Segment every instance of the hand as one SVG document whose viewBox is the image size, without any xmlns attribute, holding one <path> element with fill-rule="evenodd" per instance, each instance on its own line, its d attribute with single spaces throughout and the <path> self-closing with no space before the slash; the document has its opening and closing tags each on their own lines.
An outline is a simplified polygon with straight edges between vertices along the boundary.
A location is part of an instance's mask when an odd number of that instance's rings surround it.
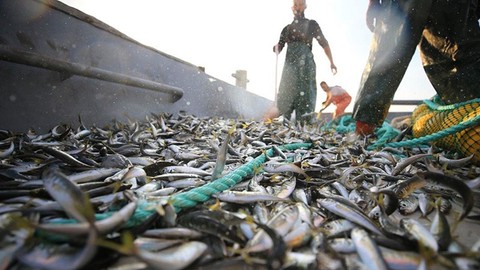
<svg viewBox="0 0 480 270">
<path fill-rule="evenodd" d="M 277 56 L 280 52 L 279 49 L 279 45 L 277 44 L 273 46 L 273 52 L 277 54 Z"/>
<path fill-rule="evenodd" d="M 366 22 L 367 26 L 371 32 L 374 32 L 375 25 L 377 25 L 380 6 L 379 0 L 370 0 L 369 3 L 366 14 Z"/>
<path fill-rule="evenodd" d="M 331 66 L 330 67 L 333 75 L 336 75 L 337 71 L 337 66 L 336 68 L 335 64 L 331 64 Z"/>
</svg>

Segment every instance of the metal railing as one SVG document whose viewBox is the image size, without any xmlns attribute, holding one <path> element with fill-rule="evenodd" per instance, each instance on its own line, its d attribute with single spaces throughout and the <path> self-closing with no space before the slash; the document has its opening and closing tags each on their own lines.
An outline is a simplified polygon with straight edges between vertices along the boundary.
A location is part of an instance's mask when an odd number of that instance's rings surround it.
<svg viewBox="0 0 480 270">
<path fill-rule="evenodd" d="M 56 71 L 69 74 L 92 78 L 135 87 L 152 90 L 168 94 L 172 97 L 171 101 L 176 102 L 182 97 L 184 93 L 183 89 L 173 86 L 140 78 L 114 72 L 107 70 L 85 65 L 52 58 L 35 53 L 14 49 L 4 45 L 0 45 L 0 60 L 12 62 Z"/>
<path fill-rule="evenodd" d="M 412 105 L 416 106 L 422 104 L 423 102 L 423 100 L 393 100 L 391 104 L 392 105 Z"/>
</svg>

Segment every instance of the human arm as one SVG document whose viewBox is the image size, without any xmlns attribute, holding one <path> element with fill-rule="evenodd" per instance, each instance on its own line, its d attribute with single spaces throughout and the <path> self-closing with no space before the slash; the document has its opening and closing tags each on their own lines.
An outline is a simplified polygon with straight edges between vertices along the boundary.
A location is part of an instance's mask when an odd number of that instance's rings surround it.
<svg viewBox="0 0 480 270">
<path fill-rule="evenodd" d="M 398 18 L 392 18 L 388 17 L 378 22 L 379 26 L 376 27 L 372 41 L 368 61 L 363 71 L 353 110 L 353 118 L 357 121 L 377 125 L 381 125 L 386 117 L 396 91 L 401 82 L 409 64 L 415 52 L 417 44 L 420 42 L 425 24 L 428 18 L 430 8 L 432 1 L 422 0 L 424 1 L 410 1 L 402 2 L 398 5 L 388 5 L 384 7 L 387 14 L 398 14 Z"/>
<path fill-rule="evenodd" d="M 337 72 L 337 68 L 333 61 L 333 58 L 329 44 L 323 48 L 326 55 L 330 62 L 330 67 L 333 75 L 335 75 Z"/>
<path fill-rule="evenodd" d="M 331 91 L 327 91 L 329 92 L 325 92 L 327 93 L 327 97 L 325 101 L 323 102 L 322 103 L 322 108 L 319 110 L 321 111 L 325 110 L 332 102 L 332 96 Z"/>
<path fill-rule="evenodd" d="M 317 40 L 318 44 L 322 47 L 330 63 L 330 67 L 333 74 L 334 76 L 337 72 L 337 68 L 335 64 L 334 63 L 332 54 L 331 49 L 327 40 L 323 34 L 320 27 L 317 22 L 312 20 L 313 21 L 310 21 L 313 26 L 313 37 Z"/>
<path fill-rule="evenodd" d="M 286 41 L 287 30 L 287 26 L 285 27 L 284 27 L 280 35 L 280 37 L 278 43 L 273 46 L 273 52 L 277 54 L 279 54 L 281 52 L 285 45 Z"/>
</svg>

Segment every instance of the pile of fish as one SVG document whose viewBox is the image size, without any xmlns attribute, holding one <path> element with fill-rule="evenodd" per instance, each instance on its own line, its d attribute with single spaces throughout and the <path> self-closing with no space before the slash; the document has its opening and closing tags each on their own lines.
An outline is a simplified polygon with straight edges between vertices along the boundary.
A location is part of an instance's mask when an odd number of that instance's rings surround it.
<svg viewBox="0 0 480 270">
<path fill-rule="evenodd" d="M 376 138 L 363 138 L 322 129 L 324 123 L 296 124 L 280 118 L 265 122 L 212 118 L 200 118 L 184 113 L 176 115 L 161 113 L 148 115 L 143 121 L 114 122 L 104 127 L 87 127 L 79 117 L 78 127 L 60 123 L 44 135 L 31 130 L 22 134 L 0 129 L 0 269 L 354 269 L 480 269 L 480 168 L 470 164 L 470 157 L 463 157 L 432 147 L 366 149 Z M 224 176 L 263 155 L 266 161 L 236 183 L 189 207 L 179 207 L 173 198 L 179 194 L 191 194 L 197 188 L 213 181 L 224 181 Z M 288 150 L 281 146 L 294 143 L 309 143 L 309 147 Z"/>
</svg>

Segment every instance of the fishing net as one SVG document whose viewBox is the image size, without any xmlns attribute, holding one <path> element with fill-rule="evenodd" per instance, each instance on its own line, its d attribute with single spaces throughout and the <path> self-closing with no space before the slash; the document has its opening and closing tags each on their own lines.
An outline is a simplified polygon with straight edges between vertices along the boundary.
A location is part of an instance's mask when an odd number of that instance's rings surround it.
<svg viewBox="0 0 480 270">
<path fill-rule="evenodd" d="M 478 120 L 480 117 L 480 99 L 476 99 L 466 102 L 449 105 L 443 105 L 436 96 L 431 100 L 427 100 L 416 108 L 412 114 L 412 128 L 413 136 L 417 138 L 423 137 L 453 127 L 460 125 L 466 122 L 475 120 L 477 122 L 473 126 L 463 129 L 453 134 L 444 137 L 433 142 L 436 145 L 445 149 L 457 151 L 466 156 L 473 155 L 472 161 L 477 164 L 480 164 L 480 125 Z"/>
<path fill-rule="evenodd" d="M 426 100 L 414 110 L 411 116 L 413 139 L 400 141 L 394 141 L 400 131 L 393 127 L 386 121 L 375 132 L 376 141 L 367 147 L 368 150 L 379 149 L 383 147 L 410 147 L 433 144 L 446 150 L 456 151 L 466 156 L 472 156 L 472 162 L 480 166 L 480 99 L 475 99 L 465 102 L 448 105 L 443 105 L 436 95 L 432 100 Z M 355 132 L 355 121 L 351 116 L 346 114 L 339 119 L 327 123 L 322 129 L 324 131 L 331 130 L 341 133 Z"/>
</svg>

